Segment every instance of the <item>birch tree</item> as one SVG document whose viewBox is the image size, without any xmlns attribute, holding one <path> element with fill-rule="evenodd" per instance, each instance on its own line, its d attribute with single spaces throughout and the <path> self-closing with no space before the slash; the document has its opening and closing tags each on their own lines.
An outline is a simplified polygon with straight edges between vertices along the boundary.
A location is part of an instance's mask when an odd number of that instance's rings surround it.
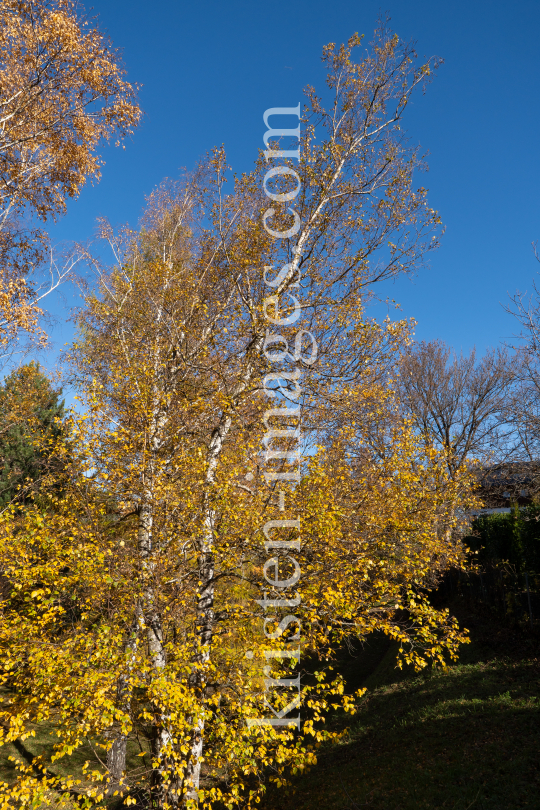
<svg viewBox="0 0 540 810">
<path fill-rule="evenodd" d="M 306 573 L 299 614 L 303 649 L 325 658 L 349 633 L 362 637 L 378 628 L 401 641 L 404 658 L 419 666 L 453 653 L 464 637 L 448 614 L 431 609 L 424 591 L 449 558 L 461 565 L 463 554 L 435 530 L 435 521 L 453 522 L 445 507 L 454 486 L 436 448 L 418 443 L 399 414 L 386 370 L 410 332 L 408 323 L 378 325 L 366 317 L 365 304 L 375 281 L 414 269 L 435 243 L 439 218 L 414 180 L 421 159 L 405 140 L 399 124 L 412 92 L 428 79 L 435 64 L 416 65 L 414 51 L 382 27 L 362 61 L 352 60 L 361 38 L 324 48 L 330 108 L 308 87 L 297 162 L 269 136 L 253 172 L 235 179 L 229 191 L 225 154 L 217 149 L 180 183 L 164 183 L 150 198 L 140 231 L 116 235 L 104 224 L 103 231 L 117 257 L 111 271 L 91 259 L 100 279 L 79 317 L 80 339 L 72 350 L 73 372 L 86 408 L 75 429 L 81 464 L 74 495 L 61 505 L 80 553 L 80 617 L 46 670 L 54 683 L 76 667 L 89 678 L 70 679 L 77 698 L 77 720 L 56 693 L 36 700 L 43 714 L 61 716 L 63 754 L 82 744 L 83 730 L 109 758 L 87 774 L 86 795 L 100 801 L 106 791 L 134 794 L 141 773 L 127 767 L 128 744 L 142 729 L 152 748 L 146 768 L 152 805 L 161 807 L 256 804 L 269 771 L 281 783 L 288 768 L 302 769 L 315 761 L 315 746 L 329 735 L 320 721 L 332 704 L 355 710 L 339 677 L 303 687 L 292 703 L 306 707 L 302 729 L 248 724 L 268 707 L 265 683 L 297 682 L 289 641 L 301 632 L 259 631 L 275 620 L 260 609 L 266 521 L 280 516 L 279 495 L 305 525 L 298 559 Z M 303 474 L 277 493 L 272 477 L 290 468 L 287 437 L 272 453 L 264 475 L 260 469 L 268 398 L 303 406 L 305 435 L 314 450 Z M 295 176 L 275 171 L 271 212 L 263 189 L 269 168 L 286 165 L 301 179 L 292 214 L 289 207 Z M 4 524 L 4 570 L 14 578 L 14 534 Z M 61 599 L 51 574 L 38 590 L 63 617 Z M 3 645 L 22 650 L 20 627 L 6 618 Z M 33 531 L 31 514 L 18 534 L 47 544 L 51 528 Z M 19 713 L 6 711 L 12 736 L 27 728 L 23 699 Z M 294 353 L 297 311 L 310 335 Z M 273 711 L 287 714 L 291 699 L 277 689 Z M 27 591 L 36 577 L 27 567 L 20 590 Z M 35 626 L 28 623 L 24 635 L 39 647 Z M 286 585 L 279 599 L 300 604 Z M 378 454 L 368 439 L 379 426 Z M 278 337 L 267 328 L 272 319 L 282 325 Z M 115 517 L 104 530 L 105 504 Z M 300 546 L 296 527 L 290 527 L 290 542 Z M 402 619 L 404 608 L 415 619 L 407 626 Z M 291 355 L 296 363 L 294 374 L 285 370 Z"/>
<path fill-rule="evenodd" d="M 126 81 L 119 56 L 105 36 L 82 15 L 80 7 L 70 0 L 41 0 L 34 2 L 3 0 L 0 4 L 0 267 L 0 347 L 22 331 L 43 336 L 37 328 L 40 298 L 54 289 L 71 268 L 71 261 L 60 272 L 52 259 L 49 263 L 50 283 L 28 278 L 47 261 L 49 253 L 47 236 L 37 222 L 56 218 L 65 211 L 67 200 L 77 197 L 86 179 L 99 179 L 102 161 L 98 151 L 101 144 L 115 137 L 120 141 L 133 130 L 140 116 L 133 86 Z"/>
</svg>

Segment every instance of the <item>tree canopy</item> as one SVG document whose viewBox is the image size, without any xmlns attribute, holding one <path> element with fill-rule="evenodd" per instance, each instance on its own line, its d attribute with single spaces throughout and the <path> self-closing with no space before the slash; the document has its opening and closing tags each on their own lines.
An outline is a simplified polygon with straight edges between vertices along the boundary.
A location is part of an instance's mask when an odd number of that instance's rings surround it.
<svg viewBox="0 0 540 810">
<path fill-rule="evenodd" d="M 84 17 L 74 0 L 40 0 L 36 2 L 21 0 L 0 0 L 0 346 L 3 350 L 22 331 L 44 337 L 36 325 L 40 311 L 38 302 L 44 290 L 37 292 L 38 277 L 30 278 L 49 256 L 47 235 L 35 220 L 44 222 L 64 212 L 67 200 L 76 197 L 88 178 L 99 178 L 102 161 L 98 150 L 102 143 L 116 137 L 118 142 L 131 132 L 141 116 L 134 89 L 125 79 L 119 55 L 103 33 Z"/>
<path fill-rule="evenodd" d="M 72 380 L 80 392 L 83 414 L 71 416 L 69 470 L 64 491 L 51 495 L 47 510 L 32 504 L 20 514 L 8 509 L 0 523 L 0 566 L 8 583 L 0 639 L 6 654 L 2 675 L 10 696 L 2 706 L 2 741 L 30 735 L 36 722 L 53 721 L 58 735 L 54 759 L 65 758 L 89 745 L 92 752 L 79 783 L 73 770 L 67 778 L 23 768 L 16 786 L 4 794 L 27 803 L 39 801 L 51 786 L 99 804 L 120 793 L 129 805 L 141 789 L 153 807 L 256 806 L 269 773 L 278 783 L 314 762 L 316 747 L 328 738 L 323 716 L 335 705 L 354 712 L 356 700 L 327 666 L 336 646 L 352 635 L 361 639 L 378 629 L 400 642 L 401 659 L 420 667 L 445 661 L 467 637 L 448 613 L 429 604 L 428 593 L 448 565 L 464 565 L 464 548 L 452 535 L 456 504 L 466 504 L 470 489 L 466 474 L 449 475 L 446 455 L 427 437 L 419 438 L 400 410 L 390 373 L 411 338 L 407 321 L 378 323 L 366 315 L 365 305 L 377 280 L 413 270 L 435 244 L 440 220 L 415 178 L 422 161 L 405 140 L 400 123 L 411 94 L 431 76 L 434 63 L 418 65 L 414 51 L 382 26 L 362 60 L 354 61 L 361 37 L 323 49 L 332 98 L 328 110 L 312 88 L 307 90 L 297 159 L 269 136 L 252 172 L 231 179 L 223 149 L 216 149 L 178 182 L 165 181 L 149 198 L 140 229 L 116 233 L 104 222 L 101 233 L 115 251 L 112 268 L 87 255 L 98 276 L 78 316 L 79 335 L 70 352 Z M 301 678 L 305 654 L 319 662 L 311 680 Z M 130 746 L 141 743 L 141 759 L 133 765 Z"/>
</svg>

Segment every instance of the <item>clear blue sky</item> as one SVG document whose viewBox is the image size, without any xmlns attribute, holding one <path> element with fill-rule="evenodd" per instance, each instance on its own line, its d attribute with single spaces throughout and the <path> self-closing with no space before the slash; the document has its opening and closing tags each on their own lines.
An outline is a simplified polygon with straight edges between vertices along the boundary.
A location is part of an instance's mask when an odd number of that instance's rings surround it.
<svg viewBox="0 0 540 810">
<path fill-rule="evenodd" d="M 441 247 L 413 282 L 403 279 L 383 290 L 401 303 L 403 313 L 418 319 L 417 339 L 441 338 L 466 351 L 474 344 L 481 350 L 512 334 L 516 325 L 501 306 L 516 289 L 529 290 L 537 269 L 530 243 L 540 238 L 540 5 L 539 0 L 487 0 L 434 2 L 425 0 L 360 0 L 274 0 L 270 4 L 254 0 L 211 1 L 195 3 L 137 0 L 100 0 L 91 7 L 123 54 L 130 80 L 143 84 L 140 99 L 146 118 L 123 150 L 106 148 L 102 182 L 85 188 L 54 231 L 54 239 L 85 240 L 91 236 L 97 215 L 107 216 L 114 223 L 136 223 L 146 196 L 164 176 L 177 176 L 181 166 L 189 167 L 206 151 L 223 142 L 236 172 L 249 169 L 263 141 L 262 112 L 269 107 L 296 105 L 307 82 L 320 86 L 325 78 L 319 57 L 324 43 L 345 41 L 355 30 L 371 38 L 379 10 L 390 12 L 393 29 L 404 39 L 416 39 L 419 56 L 437 55 L 446 60 L 424 96 L 418 95 L 403 122 L 412 139 L 427 151 L 430 170 L 420 181 L 429 189 L 430 204 L 439 210 L 446 228 Z M 51 335 L 57 346 L 69 338 L 69 328 L 56 327 Z M 54 312 L 62 320 L 70 301 L 55 301 Z"/>
</svg>

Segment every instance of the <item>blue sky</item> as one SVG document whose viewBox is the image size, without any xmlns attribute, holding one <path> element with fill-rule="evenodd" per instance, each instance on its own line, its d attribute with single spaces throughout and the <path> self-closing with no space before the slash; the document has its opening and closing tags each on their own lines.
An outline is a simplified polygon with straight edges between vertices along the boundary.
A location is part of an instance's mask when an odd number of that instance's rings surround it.
<svg viewBox="0 0 540 810">
<path fill-rule="evenodd" d="M 140 99 L 146 118 L 123 149 L 106 148 L 102 182 L 85 188 L 52 232 L 55 240 L 87 240 L 93 233 L 96 216 L 106 216 L 114 223 L 136 223 L 148 193 L 164 176 L 174 177 L 214 145 L 224 144 L 235 172 L 249 169 L 262 143 L 264 110 L 271 106 L 296 106 L 307 83 L 321 87 L 325 77 L 320 60 L 321 47 L 330 41 L 343 42 L 356 30 L 370 39 L 380 10 L 389 12 L 393 29 L 403 38 L 416 40 L 419 57 L 437 55 L 445 60 L 425 96 L 418 95 L 403 120 L 410 137 L 428 153 L 429 173 L 420 180 L 429 190 L 429 203 L 440 211 L 446 229 L 441 248 L 430 256 L 430 266 L 420 271 L 413 282 L 403 278 L 380 291 L 401 303 L 403 314 L 418 319 L 417 339 L 440 338 L 467 352 L 474 344 L 480 351 L 512 335 L 517 325 L 504 309 L 510 292 L 529 290 L 538 268 L 530 244 L 540 237 L 540 2 L 481 0 L 438 3 L 421 0 L 360 0 L 273 0 L 272 4 L 251 0 L 209 1 L 189 4 L 164 0 L 150 4 L 145 0 L 100 0 L 88 8 L 122 51 L 129 79 L 142 85 Z M 51 334 L 56 350 L 70 337 L 70 326 L 61 326 L 74 299 L 66 289 L 64 299 L 57 297 L 50 307 L 58 322 Z"/>
</svg>

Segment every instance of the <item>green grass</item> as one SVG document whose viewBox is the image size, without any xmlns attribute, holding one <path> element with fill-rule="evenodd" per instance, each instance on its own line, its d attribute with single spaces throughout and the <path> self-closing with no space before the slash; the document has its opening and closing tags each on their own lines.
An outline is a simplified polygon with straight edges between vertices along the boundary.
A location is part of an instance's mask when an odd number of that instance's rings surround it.
<svg viewBox="0 0 540 810">
<path fill-rule="evenodd" d="M 291 791 L 269 791 L 263 804 L 264 810 L 359 810 L 415 810 L 422 808 L 462 810 L 512 810 L 516 808 L 540 808 L 540 663 L 533 640 L 496 625 L 488 616 L 461 616 L 464 626 L 470 625 L 473 643 L 462 648 L 461 661 L 445 670 L 431 670 L 418 674 L 395 670 L 395 647 L 388 646 L 385 653 L 380 640 L 355 658 L 346 655 L 339 666 L 353 689 L 362 683 L 369 688 L 358 714 L 348 721 L 346 739 L 319 752 L 317 765 L 308 773 L 294 779 Z M 370 675 L 366 675 L 365 655 L 380 659 Z M 343 723 L 345 718 L 335 718 L 335 722 Z"/>
<path fill-rule="evenodd" d="M 42 762 L 46 767 L 48 776 L 68 777 L 74 775 L 81 780 L 82 785 L 86 783 L 82 770 L 85 762 L 89 761 L 92 768 L 99 768 L 100 764 L 96 754 L 103 758 L 103 750 L 95 749 L 89 742 L 76 749 L 71 756 L 65 756 L 51 763 L 51 755 L 58 740 L 53 723 L 44 722 L 34 726 L 35 735 L 0 747 L 0 780 L 9 784 L 13 784 L 19 774 L 14 759 L 26 767 L 33 763 L 35 757 L 42 757 Z M 138 757 L 139 749 L 135 742 L 129 741 L 127 763 L 130 768 L 140 767 L 142 763 Z M 58 795 L 51 792 L 51 806 L 55 806 L 59 800 Z M 36 769 L 36 774 L 41 775 L 40 771 Z"/>
<path fill-rule="evenodd" d="M 344 651 L 336 663 L 352 692 L 363 685 L 369 689 L 355 717 L 335 715 L 330 722 L 347 732 L 340 743 L 319 750 L 317 766 L 308 773 L 293 779 L 291 790 L 269 790 L 260 810 L 416 810 L 422 808 L 453 810 L 513 810 L 517 808 L 540 808 L 540 662 L 538 639 L 500 625 L 488 614 L 466 612 L 459 601 L 449 607 L 463 626 L 470 628 L 473 643 L 462 647 L 459 662 L 445 670 L 431 670 L 418 674 L 395 669 L 395 648 L 382 636 L 374 636 L 362 650 Z M 44 724 L 36 729 L 36 737 L 23 741 L 24 749 L 7 746 L 0 749 L 0 780 L 13 781 L 15 767 L 7 760 L 8 754 L 21 759 L 43 753 L 48 761 L 52 745 L 54 729 Z M 93 757 L 90 747 L 74 753 L 77 763 L 60 760 L 50 768 L 59 775 Z M 137 750 L 134 746 L 130 758 L 135 765 Z M 50 807 L 59 800 L 52 797 Z"/>
</svg>

